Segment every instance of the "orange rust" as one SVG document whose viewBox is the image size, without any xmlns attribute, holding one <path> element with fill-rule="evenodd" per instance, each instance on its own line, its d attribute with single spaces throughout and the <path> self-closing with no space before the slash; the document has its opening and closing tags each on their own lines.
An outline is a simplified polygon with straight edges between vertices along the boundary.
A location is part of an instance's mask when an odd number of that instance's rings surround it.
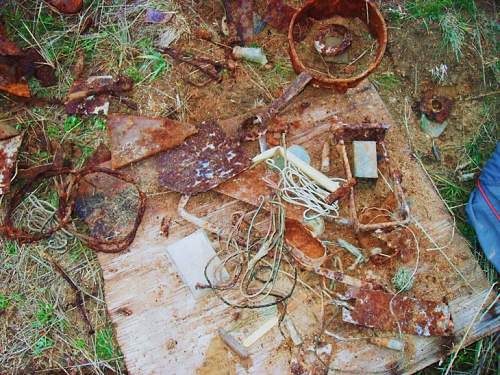
<svg viewBox="0 0 500 375">
<path fill-rule="evenodd" d="M 378 67 L 382 60 L 387 44 L 387 28 L 383 17 L 381 13 L 374 2 L 363 0 L 340 0 L 336 1 L 326 0 L 310 0 L 300 9 L 295 13 L 289 25 L 288 34 L 289 52 L 292 64 L 296 73 L 309 72 L 313 77 L 313 83 L 324 87 L 333 88 L 341 93 L 345 93 L 347 89 L 355 87 Z M 330 18 L 336 15 L 352 18 L 357 17 L 366 24 L 372 36 L 377 40 L 378 44 L 375 60 L 371 64 L 364 72 L 354 77 L 348 78 L 331 78 L 327 76 L 308 69 L 300 59 L 295 46 L 295 27 L 308 18 L 319 20 Z"/>
<path fill-rule="evenodd" d="M 52 6 L 56 8 L 61 12 L 67 14 L 73 14 L 79 12 L 82 8 L 83 4 L 83 0 L 47 0 L 48 3 Z"/>
<path fill-rule="evenodd" d="M 112 168 L 115 169 L 123 167 L 133 162 L 138 161 L 162 151 L 165 151 L 179 145 L 188 137 L 198 132 L 196 126 L 186 123 L 179 122 L 165 118 L 153 118 L 147 117 L 113 114 L 108 117 L 108 132 L 111 140 Z"/>
<path fill-rule="evenodd" d="M 347 291 L 346 297 L 355 301 L 351 309 L 343 308 L 343 321 L 384 331 L 399 332 L 399 328 L 404 333 L 422 336 L 450 336 L 453 332 L 453 323 L 449 308 L 445 303 L 436 302 L 387 293 L 381 291 L 352 288 Z"/>
<path fill-rule="evenodd" d="M 285 226 L 285 239 L 288 244 L 299 250 L 307 257 L 313 259 L 317 259 L 323 257 L 325 254 L 325 248 L 319 239 L 313 236 L 312 232 L 311 232 L 299 222 L 296 220 L 290 219 L 286 219 Z"/>
<path fill-rule="evenodd" d="M 350 193 L 352 186 L 353 188 L 356 184 L 356 180 L 355 178 L 351 178 L 347 181 L 335 191 L 330 194 L 324 199 L 327 204 L 331 204 L 346 196 Z"/>
</svg>

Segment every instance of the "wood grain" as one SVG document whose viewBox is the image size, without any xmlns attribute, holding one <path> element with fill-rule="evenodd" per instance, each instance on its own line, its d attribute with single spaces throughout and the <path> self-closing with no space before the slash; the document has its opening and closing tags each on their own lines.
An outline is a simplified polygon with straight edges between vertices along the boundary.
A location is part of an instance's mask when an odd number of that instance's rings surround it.
<svg viewBox="0 0 500 375">
<path fill-rule="evenodd" d="M 178 194 L 165 192 L 151 198 L 143 221 L 136 238 L 129 251 L 119 254 L 98 254 L 103 273 L 107 306 L 130 374 L 289 374 L 291 351 L 276 327 L 250 347 L 250 361 L 242 361 L 221 343 L 216 330 L 232 324 L 235 311 L 222 303 L 212 294 L 199 301 L 193 298 L 167 257 L 165 249 L 167 245 L 195 231 L 194 227 L 176 216 Z M 393 122 L 377 92 L 367 81 L 343 96 L 327 91 L 311 88 L 294 101 L 287 113 L 289 119 L 300 119 L 307 129 L 301 128 L 304 133 L 313 133 L 318 124 L 335 115 L 344 122 L 370 120 L 392 124 L 387 142 L 391 155 L 404 174 L 403 184 L 410 200 L 413 218 L 425 229 L 438 245 L 451 244 L 441 251 L 421 249 L 422 259 L 413 296 L 437 300 L 448 298 L 455 325 L 455 337 L 451 339 L 404 336 L 413 349 L 402 357 L 399 353 L 369 344 L 364 340 L 343 342 L 333 340 L 332 369 L 355 373 L 375 372 L 390 373 L 396 368 L 405 373 L 412 373 L 442 358 L 449 350 L 452 342 L 459 342 L 464 331 L 482 302 L 489 285 L 463 238 L 456 232 L 452 237 L 452 221 L 445 208 L 417 163 L 412 157 L 403 127 Z M 215 192 L 211 192 L 193 197 L 186 209 L 221 227 L 227 226 L 232 212 L 250 208 L 247 204 Z M 320 304 L 305 288 L 298 288 L 289 304 L 288 311 L 299 332 L 305 339 L 319 332 Z M 482 321 L 475 323 L 465 343 L 469 343 L 500 329 L 500 319 L 487 314 Z M 322 143 L 321 132 L 317 132 L 303 143 L 311 153 L 314 167 L 319 168 Z M 166 216 L 172 218 L 169 237 L 165 238 L 160 231 L 161 221 Z M 238 122 L 233 119 L 220 123 L 230 133 Z M 350 335 L 350 327 L 333 325 L 344 335 Z M 367 270 L 361 268 L 353 276 L 363 278 L 367 276 Z M 455 271 L 446 258 L 456 266 L 466 281 Z M 383 269 L 373 269 L 372 273 L 382 273 Z M 303 102 L 310 102 L 310 106 L 304 109 Z M 140 171 L 140 162 L 135 170 Z"/>
</svg>

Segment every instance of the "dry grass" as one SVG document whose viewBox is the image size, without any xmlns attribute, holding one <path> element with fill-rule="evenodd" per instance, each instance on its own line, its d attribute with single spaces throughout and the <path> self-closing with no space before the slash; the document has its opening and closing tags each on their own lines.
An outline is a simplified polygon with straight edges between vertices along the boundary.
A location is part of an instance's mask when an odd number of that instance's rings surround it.
<svg viewBox="0 0 500 375">
<path fill-rule="evenodd" d="M 262 33 L 255 42 L 264 48 L 270 62 L 269 68 L 241 62 L 236 84 L 228 75 L 221 85 L 210 85 L 207 93 L 186 84 L 181 78 L 192 72 L 155 52 L 155 44 L 162 33 L 167 33 L 178 43 L 203 56 L 224 59 L 224 50 L 212 44 L 198 45 L 191 32 L 200 27 L 210 31 L 218 38 L 219 21 L 202 15 L 221 15 L 220 2 L 173 1 L 149 0 L 144 2 L 88 0 L 84 11 L 75 16 L 62 16 L 50 10 L 43 0 L 6 0 L 1 10 L 11 34 L 22 47 L 36 47 L 57 70 L 59 84 L 52 88 L 42 88 L 33 80 L 32 89 L 40 96 L 64 97 L 73 80 L 71 71 L 80 50 L 86 55 L 85 75 L 100 74 L 127 74 L 137 83 L 132 97 L 139 105 L 141 115 L 166 116 L 188 121 L 199 121 L 208 117 L 227 117 L 271 101 L 294 76 L 288 59 L 284 36 Z M 55 250 L 47 240 L 35 245 L 22 246 L 0 239 L 0 373 L 83 373 L 121 373 L 125 371 L 123 359 L 115 342 L 104 302 L 102 279 L 96 255 L 69 236 L 67 246 Z M 444 86 L 469 84 L 475 95 L 498 89 L 498 57 L 490 37 L 489 19 L 479 12 L 477 19 L 482 43 L 477 43 L 477 34 L 468 29 L 460 46 L 467 62 L 456 63 L 457 51 L 442 49 L 439 24 L 425 23 L 429 30 L 414 40 L 427 40 L 414 53 L 428 57 L 419 61 L 416 69 L 414 55 L 397 52 L 409 48 L 407 30 L 426 30 L 403 5 L 400 0 L 384 10 L 391 20 L 391 48 L 401 61 L 387 59 L 373 78 L 396 121 L 403 122 L 404 106 L 398 98 L 407 97 L 416 100 L 427 81 L 432 82 L 432 69 L 445 62 L 450 68 Z M 467 171 L 476 171 L 488 157 L 492 145 L 499 137 L 495 119 L 498 115 L 497 100 L 493 97 L 480 106 L 476 100 L 460 105 L 447 130 L 450 136 L 438 141 L 447 163 L 437 163 L 429 156 L 430 144 L 419 132 L 416 120 L 410 124 L 415 140 L 416 150 L 432 174 L 443 177 L 452 184 L 441 181 L 442 194 L 454 205 L 463 234 L 470 230 L 463 220 L 463 203 L 472 186 L 457 183 L 456 166 L 468 162 Z M 65 144 L 76 165 L 80 164 L 106 137 L 105 119 L 98 117 L 83 119 L 65 115 L 61 107 L 29 108 L 25 111 L 4 111 L 0 116 L 15 121 L 20 129 L 26 130 L 31 148 L 25 148 L 18 159 L 25 164 L 40 164 L 50 161 L 51 156 L 40 147 L 49 141 Z M 459 370 L 484 372 L 495 368 L 495 338 L 488 338 L 463 351 L 456 362 Z M 90 336 L 74 304 L 74 293 L 46 259 L 45 252 L 49 253 L 67 270 L 69 275 L 86 293 L 85 303 L 96 332 Z M 32 200 L 19 210 L 19 220 L 27 225 L 34 205 L 43 200 L 54 206 L 55 202 L 49 186 L 43 185 Z M 166 25 L 143 25 L 142 16 L 147 7 L 176 12 L 175 18 Z M 477 252 L 477 256 L 490 277 L 498 276 Z M 96 25 L 84 34 L 80 30 L 89 16 Z M 10 99 L 0 96 L 0 105 L 10 109 Z M 440 373 L 445 364 L 426 371 Z M 472 235 L 469 239 L 473 247 L 477 246 Z M 471 60 L 477 69 L 468 69 Z"/>
</svg>

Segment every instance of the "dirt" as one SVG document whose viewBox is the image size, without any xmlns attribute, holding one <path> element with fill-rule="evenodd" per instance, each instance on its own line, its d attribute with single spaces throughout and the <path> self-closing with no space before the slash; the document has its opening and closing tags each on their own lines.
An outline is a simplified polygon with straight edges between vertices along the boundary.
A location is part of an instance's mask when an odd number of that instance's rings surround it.
<svg viewBox="0 0 500 375">
<path fill-rule="evenodd" d="M 399 81 L 393 88 L 380 87 L 379 92 L 396 123 L 401 127 L 405 114 L 409 115 L 408 135 L 396 140 L 393 145 L 401 144 L 405 151 L 418 153 L 431 171 L 453 174 L 457 165 L 463 161 L 463 145 L 477 134 L 482 125 L 482 100 L 464 100 L 493 90 L 491 70 L 485 69 L 486 86 L 483 82 L 482 62 L 477 53 L 469 47 L 465 48 L 462 60 L 457 62 L 451 51 L 442 48 L 442 37 L 437 25 L 431 23 L 427 31 L 418 21 L 401 24 L 389 21 L 389 44 L 382 64 L 369 79 L 376 80 L 385 72 L 393 73 Z M 289 65 L 286 35 L 268 27 L 251 41 L 262 47 L 270 63 L 263 67 L 239 61 L 235 63 L 236 68 L 225 73 L 221 83 L 210 82 L 204 88 L 196 87 L 185 82 L 184 77 L 192 72 L 192 68 L 184 64 L 173 63 L 171 75 L 168 79 L 159 79 L 152 83 L 136 87 L 133 92 L 133 100 L 141 105 L 137 114 L 152 116 L 168 116 L 172 118 L 197 124 L 210 119 L 222 119 L 241 114 L 269 102 L 280 95 L 287 82 L 294 78 L 294 74 Z M 418 114 L 411 109 L 427 90 L 432 90 L 438 95 L 447 95 L 455 101 L 445 132 L 435 141 L 441 151 L 442 161 L 436 161 L 431 151 L 431 139 L 420 130 Z M 425 251 L 421 255 L 422 264 L 431 265 L 419 270 L 415 281 L 420 287 L 408 295 L 437 301 L 442 298 L 444 289 L 452 288 L 451 297 L 460 293 L 441 271 L 449 268 L 447 262 L 433 253 Z M 201 27 L 213 30 L 214 41 L 225 42 L 217 32 L 219 23 L 224 13 L 219 3 L 200 1 L 194 10 L 185 1 L 183 10 L 193 30 Z M 201 375 L 215 372 L 233 374 L 236 370 L 232 355 L 217 337 L 211 343 L 204 364 L 197 370 Z M 353 276 L 385 282 L 386 288 L 391 288 L 389 280 L 401 264 L 412 265 L 416 261 L 414 254 L 406 257 L 403 262 L 398 255 L 381 265 L 371 263 L 366 267 L 354 271 Z M 189 35 L 182 38 L 175 46 L 217 60 L 225 61 L 229 55 L 226 48 Z M 358 208 L 381 206 L 388 193 L 381 180 L 375 184 L 365 183 L 357 186 L 362 203 Z M 336 66 L 351 61 L 371 44 L 362 31 L 353 38 L 353 46 L 342 56 L 335 58 L 341 64 L 327 63 L 326 66 Z M 433 83 L 429 70 L 446 62 L 449 71 L 448 80 L 443 84 Z M 327 233 L 335 229 L 335 234 L 359 246 L 364 245 L 349 229 L 327 224 Z M 310 44 L 303 47 L 304 57 L 311 57 L 310 63 L 318 69 L 325 69 L 325 65 Z M 411 200 L 426 201 L 414 188 L 416 176 L 404 176 L 403 184 L 408 190 Z M 342 250 L 332 247 L 329 257 L 338 256 L 346 269 L 353 261 L 353 257 Z M 432 246 L 420 233 L 416 232 L 422 249 Z M 330 173 L 334 175 L 342 175 L 342 166 L 334 163 Z M 169 98 L 179 96 L 184 104 L 178 108 Z M 111 111 L 131 112 L 112 102 Z M 406 150 L 407 141 L 411 142 L 413 150 Z M 362 59 L 358 62 L 361 69 L 366 62 Z M 72 323 L 79 320 L 76 315 L 70 319 Z M 312 276 L 312 283 L 317 283 L 316 277 Z M 346 214 L 344 201 L 342 215 Z M 100 69 L 92 66 L 86 70 Z M 331 158 L 338 156 L 334 150 Z M 28 136 L 35 132 L 30 128 Z M 199 19 L 205 21 L 200 27 Z M 278 65 L 286 69 L 277 70 Z M 468 259 L 458 259 L 462 263 Z M 372 195 L 374 189 L 379 193 Z"/>
<path fill-rule="evenodd" d="M 314 22 L 305 39 L 296 46 L 299 56 L 306 66 L 312 70 L 320 72 L 331 78 L 347 78 L 358 75 L 365 71 L 373 60 L 376 54 L 376 41 L 370 34 L 365 24 L 357 18 L 345 18 L 337 16 L 327 20 L 319 21 Z M 326 27 L 331 25 L 341 25 L 347 28 L 352 37 L 352 42 L 345 52 L 333 57 L 329 57 L 319 54 L 314 46 L 318 34 Z M 337 35 L 331 40 L 325 40 L 332 45 L 339 45 L 343 38 Z"/>
</svg>

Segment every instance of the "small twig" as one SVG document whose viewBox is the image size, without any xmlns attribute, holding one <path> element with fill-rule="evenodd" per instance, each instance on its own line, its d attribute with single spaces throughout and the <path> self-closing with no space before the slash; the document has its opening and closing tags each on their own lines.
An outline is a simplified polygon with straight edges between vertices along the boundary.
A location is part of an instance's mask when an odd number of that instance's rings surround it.
<svg viewBox="0 0 500 375">
<path fill-rule="evenodd" d="M 79 310 L 84 321 L 87 325 L 89 334 L 93 335 L 95 331 L 90 320 L 84 304 L 84 293 L 76 284 L 62 267 L 55 259 L 46 252 L 42 252 L 43 256 L 50 262 L 53 267 L 69 285 L 73 289 L 75 293 L 75 305 Z"/>
<path fill-rule="evenodd" d="M 480 99 L 489 96 L 496 95 L 500 94 L 500 90 L 495 90 L 497 91 L 494 91 L 486 93 L 471 97 L 463 98 L 459 99 L 462 101 L 468 101 Z"/>
</svg>

